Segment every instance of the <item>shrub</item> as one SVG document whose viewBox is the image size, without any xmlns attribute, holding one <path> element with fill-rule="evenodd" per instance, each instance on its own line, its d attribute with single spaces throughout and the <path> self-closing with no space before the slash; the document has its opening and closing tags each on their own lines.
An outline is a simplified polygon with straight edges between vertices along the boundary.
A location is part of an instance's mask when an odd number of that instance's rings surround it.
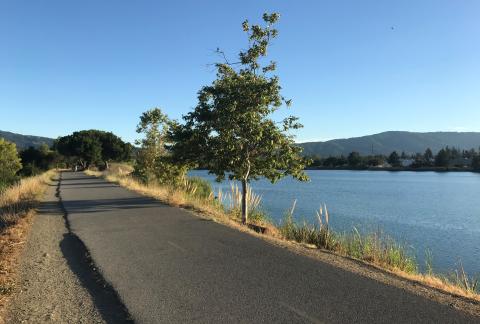
<svg viewBox="0 0 480 324">
<path fill-rule="evenodd" d="M 16 144 L 6 141 L 2 138 L 0 138 L 0 191 L 2 191 L 7 187 L 12 184 L 16 182 L 18 178 L 17 179 L 16 173 L 20 170 L 22 166 L 16 148 Z"/>
</svg>

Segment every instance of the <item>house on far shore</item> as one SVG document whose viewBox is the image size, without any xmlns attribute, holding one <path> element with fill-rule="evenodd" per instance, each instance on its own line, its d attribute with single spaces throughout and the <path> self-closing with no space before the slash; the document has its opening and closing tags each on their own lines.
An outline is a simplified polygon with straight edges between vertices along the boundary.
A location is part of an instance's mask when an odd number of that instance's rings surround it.
<svg viewBox="0 0 480 324">
<path fill-rule="evenodd" d="M 402 167 L 407 167 L 411 166 L 414 162 L 414 160 L 412 159 L 401 159 L 400 162 Z"/>
</svg>

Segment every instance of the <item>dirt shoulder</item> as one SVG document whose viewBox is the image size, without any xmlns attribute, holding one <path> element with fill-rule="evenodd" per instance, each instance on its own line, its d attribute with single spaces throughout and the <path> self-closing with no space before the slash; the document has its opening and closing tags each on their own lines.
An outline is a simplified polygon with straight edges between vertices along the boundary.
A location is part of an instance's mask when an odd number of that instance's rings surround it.
<svg viewBox="0 0 480 324">
<path fill-rule="evenodd" d="M 69 232 L 59 200 L 56 196 L 56 185 L 51 185 L 46 193 L 44 201 L 40 206 L 36 215 L 21 258 L 18 280 L 12 296 L 4 320 L 8 323 L 96 323 L 123 322 L 125 313 L 115 299 L 115 294 L 108 289 L 96 275 L 94 266 L 90 263 L 87 252 L 81 242 Z"/>
</svg>

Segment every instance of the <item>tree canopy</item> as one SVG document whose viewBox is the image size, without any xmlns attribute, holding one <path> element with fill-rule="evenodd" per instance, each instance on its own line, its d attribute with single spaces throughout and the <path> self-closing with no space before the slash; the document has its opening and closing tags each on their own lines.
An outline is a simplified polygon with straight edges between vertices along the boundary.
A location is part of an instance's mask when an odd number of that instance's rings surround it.
<svg viewBox="0 0 480 324">
<path fill-rule="evenodd" d="M 261 61 L 267 54 L 269 44 L 279 33 L 274 27 L 279 17 L 278 13 L 262 15 L 265 26 L 251 25 L 245 20 L 242 25 L 243 31 L 247 33 L 249 45 L 247 49 L 239 53 L 239 62 L 229 63 L 222 51 L 216 50 L 225 60 L 216 64 L 218 78 L 210 85 L 204 86 L 198 93 L 198 103 L 194 110 L 184 117 L 185 125 L 175 124 L 171 133 L 174 143 L 172 148 L 176 158 L 184 162 L 193 162 L 201 165 L 217 176 L 217 180 L 228 179 L 242 181 L 243 202 L 242 207 L 242 221 L 247 222 L 246 187 L 248 182 L 263 177 L 273 182 L 288 175 L 300 180 L 308 180 L 303 170 L 307 161 L 300 156 L 301 148 L 294 144 L 294 136 L 288 131 L 302 127 L 292 115 L 279 123 L 271 119 L 270 115 L 283 105 L 290 106 L 291 102 L 282 96 L 278 77 L 272 74 L 276 68 L 276 63 L 272 62 L 262 66 Z"/>
<path fill-rule="evenodd" d="M 7 141 L 0 137 L 0 190 L 5 187 L 13 183 L 16 179 L 16 173 L 20 170 L 22 166 L 15 144 Z"/>
<path fill-rule="evenodd" d="M 22 176 L 31 176 L 47 170 L 51 168 L 55 167 L 55 163 L 59 161 L 60 157 L 59 153 L 51 150 L 47 144 L 42 144 L 39 148 L 31 147 L 24 150 L 20 151 L 20 156 L 22 163 L 23 167 L 20 172 Z"/>
<path fill-rule="evenodd" d="M 55 141 L 54 146 L 58 152 L 77 161 L 82 167 L 86 168 L 91 165 L 97 165 L 102 162 L 108 169 L 108 163 L 111 161 L 118 161 L 130 159 L 133 147 L 131 144 L 123 142 L 119 137 L 110 132 L 106 132 L 98 130 L 85 130 L 83 131 L 79 131 L 67 136 L 61 137 Z"/>
<path fill-rule="evenodd" d="M 153 180 L 163 184 L 169 184 L 173 185 L 183 178 L 187 170 L 186 166 L 180 163 L 173 164 L 171 160 L 171 155 L 167 148 L 170 139 L 168 135 L 172 122 L 159 108 L 153 108 L 143 113 L 140 117 L 140 121 L 137 127 L 137 133 L 144 134 L 144 137 L 135 143 L 141 145 L 137 155 L 135 169 L 135 174 L 145 182 L 149 182 Z"/>
</svg>

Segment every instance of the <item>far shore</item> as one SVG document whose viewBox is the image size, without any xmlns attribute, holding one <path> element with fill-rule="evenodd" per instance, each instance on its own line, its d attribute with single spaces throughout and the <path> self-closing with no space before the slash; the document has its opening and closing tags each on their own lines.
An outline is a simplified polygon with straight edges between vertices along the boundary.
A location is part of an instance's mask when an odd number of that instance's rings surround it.
<svg viewBox="0 0 480 324">
<path fill-rule="evenodd" d="M 403 171 L 424 172 L 442 172 L 440 173 L 449 172 L 463 172 L 480 173 L 480 170 L 475 170 L 471 168 L 465 168 L 451 167 L 447 168 L 443 167 L 425 167 L 421 168 L 399 167 L 357 167 L 357 168 L 345 166 L 346 167 L 308 167 L 304 170 L 328 170 L 332 171 L 335 170 L 358 171 L 378 171 L 399 172 Z M 209 171 L 205 168 L 196 168 L 193 170 L 200 170 Z"/>
<path fill-rule="evenodd" d="M 424 167 L 420 168 L 404 167 L 353 167 L 346 166 L 342 167 L 309 167 L 305 170 L 339 170 L 362 171 L 382 171 L 397 172 L 402 171 L 425 172 L 468 172 L 479 173 L 480 171 L 472 169 L 467 167 L 463 168 L 457 167 Z"/>
</svg>

